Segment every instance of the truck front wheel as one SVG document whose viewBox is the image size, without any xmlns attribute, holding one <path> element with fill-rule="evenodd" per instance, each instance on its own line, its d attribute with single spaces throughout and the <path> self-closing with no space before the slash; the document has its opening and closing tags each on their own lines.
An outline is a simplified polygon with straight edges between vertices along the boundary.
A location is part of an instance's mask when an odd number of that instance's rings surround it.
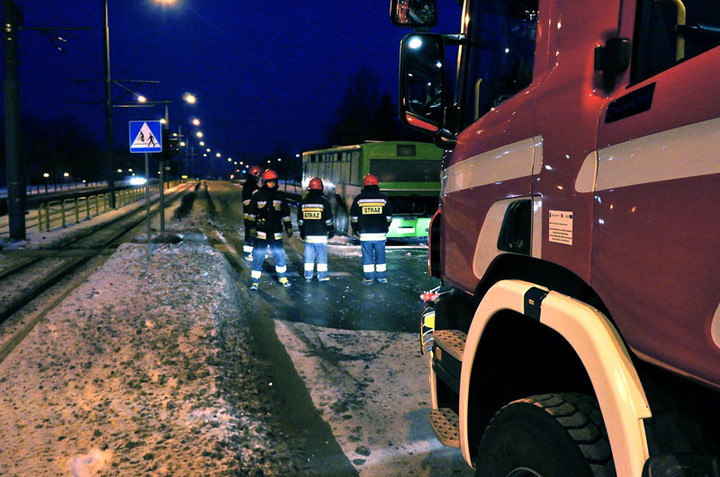
<svg viewBox="0 0 720 477">
<path fill-rule="evenodd" d="M 596 400 L 588 395 L 567 393 L 538 395 L 515 401 L 502 408 L 491 421 L 480 443 L 476 465 L 476 476 L 489 477 L 614 477 L 615 473 L 610 447 L 600 411 Z"/>
</svg>

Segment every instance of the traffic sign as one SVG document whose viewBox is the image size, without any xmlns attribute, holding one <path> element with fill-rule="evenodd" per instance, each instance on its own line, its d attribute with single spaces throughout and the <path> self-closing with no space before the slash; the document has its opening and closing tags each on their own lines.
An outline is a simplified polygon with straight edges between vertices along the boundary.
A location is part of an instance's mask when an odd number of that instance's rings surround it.
<svg viewBox="0 0 720 477">
<path fill-rule="evenodd" d="M 162 152 L 162 126 L 161 121 L 151 121 L 129 121 L 129 131 L 130 153 L 151 153 Z"/>
</svg>

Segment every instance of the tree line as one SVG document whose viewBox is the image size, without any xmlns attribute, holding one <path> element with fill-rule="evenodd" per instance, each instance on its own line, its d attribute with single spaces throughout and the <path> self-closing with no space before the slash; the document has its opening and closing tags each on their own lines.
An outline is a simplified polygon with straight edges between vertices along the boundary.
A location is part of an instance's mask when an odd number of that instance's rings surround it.
<svg viewBox="0 0 720 477">
<path fill-rule="evenodd" d="M 49 181 L 57 183 L 66 180 L 102 181 L 108 178 L 104 141 L 88 136 L 82 126 L 69 117 L 51 119 L 24 118 L 22 129 L 24 135 L 22 155 L 27 185 L 41 185 Z M 369 67 L 362 67 L 350 76 L 347 88 L 337 108 L 334 119 L 327 129 L 323 143 L 304 145 L 303 150 L 319 149 L 334 146 L 358 144 L 370 140 L 427 140 L 427 138 L 401 125 L 397 116 L 397 106 L 391 94 L 381 89 L 377 75 Z M 300 179 L 301 165 L 295 156 L 296 151 L 290 151 L 279 143 L 265 157 L 252 159 L 248 157 L 248 161 L 262 165 L 269 164 L 285 177 Z M 114 169 L 129 170 L 143 171 L 142 156 L 130 154 L 119 144 L 114 155 Z M 4 147 L 0 151 L 0 186 L 6 186 Z M 218 171 L 206 171 L 209 176 L 219 177 Z"/>
</svg>

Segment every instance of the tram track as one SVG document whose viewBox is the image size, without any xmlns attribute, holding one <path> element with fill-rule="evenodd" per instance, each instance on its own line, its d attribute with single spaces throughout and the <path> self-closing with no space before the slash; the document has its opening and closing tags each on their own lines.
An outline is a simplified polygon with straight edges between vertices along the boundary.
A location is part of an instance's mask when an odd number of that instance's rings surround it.
<svg viewBox="0 0 720 477">
<path fill-rule="evenodd" d="M 0 347 L 0 362 L 17 346 L 43 316 L 60 302 L 62 298 L 79 285 L 88 273 L 86 265 L 95 259 L 101 259 L 103 255 L 111 255 L 115 248 L 141 232 L 141 227 L 159 213 L 159 199 L 155 199 L 151 204 L 149 219 L 145 205 L 138 207 L 121 216 L 108 220 L 101 224 L 86 230 L 71 234 L 68 238 L 54 245 L 34 250 L 16 250 L 3 252 L 6 266 L 0 271 L 0 326 L 3 324 L 61 281 L 66 280 L 68 284 L 55 294 L 60 296 L 33 318 L 17 327 L 11 336 L 5 336 Z M 190 189 L 190 185 L 179 188 L 165 197 L 166 208 L 171 205 Z"/>
</svg>

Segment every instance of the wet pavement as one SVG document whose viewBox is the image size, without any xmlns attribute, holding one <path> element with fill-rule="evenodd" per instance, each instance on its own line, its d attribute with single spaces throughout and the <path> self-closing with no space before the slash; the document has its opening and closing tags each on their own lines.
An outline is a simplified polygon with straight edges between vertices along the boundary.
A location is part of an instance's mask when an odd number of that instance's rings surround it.
<svg viewBox="0 0 720 477">
<path fill-rule="evenodd" d="M 309 475 L 414 475 L 425 476 L 472 475 L 472 470 L 462 461 L 459 450 L 444 448 L 434 437 L 426 418 L 430 405 L 427 356 L 420 356 L 419 331 L 420 293 L 440 284 L 427 274 L 427 247 L 423 245 L 388 245 L 387 250 L 388 284 L 362 284 L 362 262 L 359 244 L 346 237 L 334 237 L 328 247 L 330 282 L 305 282 L 303 276 L 303 243 L 294 224 L 295 234 L 284 242 L 291 285 L 288 289 L 277 282 L 271 257 L 266 258 L 258 291 L 249 291 L 250 263 L 241 258 L 243 241 L 241 191 L 239 185 L 222 182 L 208 182 L 208 189 L 212 202 L 213 225 L 222 235 L 216 248 L 223 249 L 237 274 L 258 355 L 268 362 L 267 390 L 275 405 L 275 412 L 287 422 L 288 437 L 296 440 L 291 445 L 302 446 L 313 465 L 305 468 Z"/>
<path fill-rule="evenodd" d="M 267 301 L 276 309 L 275 314 L 277 318 L 326 327 L 350 330 L 370 330 L 416 332 L 419 325 L 418 314 L 422 307 L 419 297 L 420 293 L 438 285 L 439 281 L 428 276 L 427 269 L 427 246 L 415 244 L 391 244 L 386 247 L 389 284 L 362 284 L 362 259 L 358 241 L 342 236 L 332 238 L 328 247 L 328 262 L 330 282 L 320 283 L 315 280 L 307 284 L 303 277 L 303 243 L 297 232 L 293 208 L 293 221 L 295 232 L 293 237 L 284 239 L 289 277 L 292 287 L 284 288 L 278 284 L 274 272 L 274 264 L 270 256 L 266 259 L 257 298 Z M 237 251 L 242 250 L 242 207 L 240 203 L 240 187 L 222 183 L 210 183 L 210 191 L 216 210 L 216 225 L 223 231 L 224 237 Z M 249 282 L 249 262 L 241 266 L 241 278 Z"/>
</svg>

